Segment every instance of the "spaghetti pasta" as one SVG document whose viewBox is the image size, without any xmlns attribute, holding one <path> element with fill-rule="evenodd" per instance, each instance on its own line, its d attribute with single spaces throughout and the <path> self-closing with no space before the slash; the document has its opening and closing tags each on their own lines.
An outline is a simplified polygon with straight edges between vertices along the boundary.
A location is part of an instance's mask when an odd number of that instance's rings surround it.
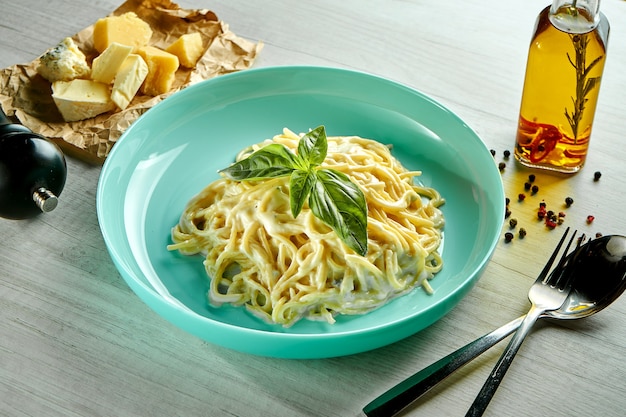
<svg viewBox="0 0 626 417">
<path fill-rule="evenodd" d="M 392 156 L 388 147 L 378 142 L 354 136 L 342 137 L 328 137 L 328 152 L 322 166 L 345 173 L 362 191 L 366 197 L 368 250 L 365 256 L 359 255 L 343 243 L 328 225 L 316 218 L 306 203 L 295 219 L 290 210 L 288 176 L 254 181 L 236 181 L 225 178 L 217 179 L 189 201 L 178 223 L 172 230 L 173 243 L 167 247 L 186 255 L 203 254 L 206 271 L 210 278 L 209 301 L 212 305 L 230 304 L 246 306 L 249 311 L 269 322 L 289 326 L 303 318 L 324 320 L 332 324 L 337 314 L 362 314 L 383 305 L 389 300 L 420 286 L 431 293 L 428 281 L 442 268 L 443 262 L 438 251 L 442 238 L 444 219 L 439 207 L 445 202 L 435 189 L 414 184 L 414 178 L 422 174 L 418 171 L 408 171 Z M 300 136 L 284 128 L 284 133 L 243 151 L 236 158 L 241 160 L 254 151 L 271 143 L 279 143 L 296 153 Z"/>
</svg>

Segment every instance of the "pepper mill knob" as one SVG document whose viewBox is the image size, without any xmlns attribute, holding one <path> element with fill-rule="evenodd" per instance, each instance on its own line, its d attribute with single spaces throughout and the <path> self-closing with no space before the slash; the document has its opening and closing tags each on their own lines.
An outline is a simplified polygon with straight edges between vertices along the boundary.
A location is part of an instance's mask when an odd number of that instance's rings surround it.
<svg viewBox="0 0 626 417">
<path fill-rule="evenodd" d="M 54 193 L 43 187 L 41 187 L 33 193 L 33 200 L 37 205 L 41 211 L 45 213 L 50 212 L 56 208 L 58 204 L 58 197 Z"/>
</svg>

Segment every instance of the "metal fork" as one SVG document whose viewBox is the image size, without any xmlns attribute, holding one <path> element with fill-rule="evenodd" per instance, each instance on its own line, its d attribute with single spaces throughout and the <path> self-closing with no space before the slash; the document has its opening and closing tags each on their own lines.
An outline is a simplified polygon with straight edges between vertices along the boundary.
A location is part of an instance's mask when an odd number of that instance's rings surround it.
<svg viewBox="0 0 626 417">
<path fill-rule="evenodd" d="M 440 381 L 452 373 L 458 367 L 481 354 L 486 350 L 485 346 L 490 346 L 490 343 L 481 343 L 476 346 L 472 345 L 452 358 L 447 357 L 442 359 L 448 365 L 442 366 L 438 362 L 422 370 L 393 387 L 375 399 L 363 408 L 363 413 L 368 417 L 391 417 L 395 416 L 432 388 Z M 568 227 L 538 277 L 535 283 L 545 281 L 551 269 L 569 232 Z M 523 316 L 484 337 L 502 339 L 517 329 L 525 317 Z M 568 250 L 572 240 L 570 240 L 563 254 L 553 272 L 563 270 Z"/>
<path fill-rule="evenodd" d="M 528 296 L 532 306 L 497 363 L 467 413 L 465 417 L 475 417 L 482 416 L 526 336 L 541 314 L 547 311 L 558 309 L 566 300 L 571 290 L 574 262 L 570 262 L 564 267 L 565 260 L 570 246 L 576 235 L 575 231 L 569 241 L 559 264 L 548 277 L 546 267 L 531 287 Z M 560 241 L 556 252 L 551 255 L 555 257 L 569 230 L 567 229 Z M 576 247 L 577 251 L 584 239 L 584 234 L 577 242 Z"/>
</svg>

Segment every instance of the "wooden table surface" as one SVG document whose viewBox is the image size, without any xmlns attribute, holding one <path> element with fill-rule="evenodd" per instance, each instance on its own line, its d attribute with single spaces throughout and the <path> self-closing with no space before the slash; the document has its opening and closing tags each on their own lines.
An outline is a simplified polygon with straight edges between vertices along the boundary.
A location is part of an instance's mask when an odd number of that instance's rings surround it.
<svg viewBox="0 0 626 417">
<path fill-rule="evenodd" d="M 126 285 L 107 254 L 96 217 L 95 194 L 100 168 L 68 157 L 68 181 L 57 210 L 29 221 L 0 220 L 0 416 L 356 416 L 371 399 L 406 377 L 475 338 L 528 311 L 527 291 L 561 233 L 535 220 L 535 201 L 516 202 L 529 173 L 510 159 L 501 176 L 516 217 L 529 230 L 526 239 L 499 243 L 492 259 L 477 285 L 446 317 L 417 334 L 390 346 L 351 356 L 320 360 L 286 360 L 252 356 L 211 345 L 174 327 L 147 307 Z M 496 0 L 316 1 L 306 2 L 235 0 L 180 0 L 182 8 L 210 8 L 240 36 L 266 45 L 253 66 L 314 65 L 348 68 L 379 75 L 420 90 L 455 112 L 477 131 L 489 148 L 497 151 L 496 162 L 503 161 L 503 151 L 512 150 L 528 46 L 536 15 L 548 2 L 536 0 L 513 3 Z M 624 416 L 626 408 L 626 300 L 625 296 L 596 316 L 564 325 L 541 322 L 523 346 L 485 415 L 492 416 Z M 576 201 L 567 211 L 566 224 L 587 233 L 626 234 L 626 187 L 626 1 L 604 0 L 600 6 L 612 24 L 608 54 L 587 165 L 577 176 L 561 177 L 537 172 L 538 198 L 558 207 L 568 195 Z M 3 0 L 0 18 L 0 68 L 31 61 L 53 45 L 113 11 L 120 4 L 115 0 Z M 463 416 L 505 345 L 503 343 L 458 373 L 405 412 L 411 416 Z M 601 181 L 593 182 L 593 172 L 602 171 Z M 596 217 L 592 225 L 585 222 L 588 214 Z"/>
</svg>

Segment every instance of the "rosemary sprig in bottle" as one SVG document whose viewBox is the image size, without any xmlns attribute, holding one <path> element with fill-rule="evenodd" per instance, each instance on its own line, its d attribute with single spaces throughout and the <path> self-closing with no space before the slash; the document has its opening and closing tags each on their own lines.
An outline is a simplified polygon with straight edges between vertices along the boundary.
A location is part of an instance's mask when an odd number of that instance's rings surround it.
<svg viewBox="0 0 626 417">
<path fill-rule="evenodd" d="M 587 101 L 587 97 L 590 92 L 599 85 L 601 77 L 589 77 L 590 72 L 601 60 L 602 56 L 597 57 L 588 66 L 586 63 L 586 51 L 589 41 L 588 34 L 572 34 L 570 37 L 574 46 L 575 56 L 574 60 L 567 52 L 567 58 L 576 71 L 576 98 L 572 97 L 573 111 L 570 113 L 566 107 L 565 111 L 565 115 L 571 127 L 575 143 L 577 142 L 579 126 Z"/>
</svg>

